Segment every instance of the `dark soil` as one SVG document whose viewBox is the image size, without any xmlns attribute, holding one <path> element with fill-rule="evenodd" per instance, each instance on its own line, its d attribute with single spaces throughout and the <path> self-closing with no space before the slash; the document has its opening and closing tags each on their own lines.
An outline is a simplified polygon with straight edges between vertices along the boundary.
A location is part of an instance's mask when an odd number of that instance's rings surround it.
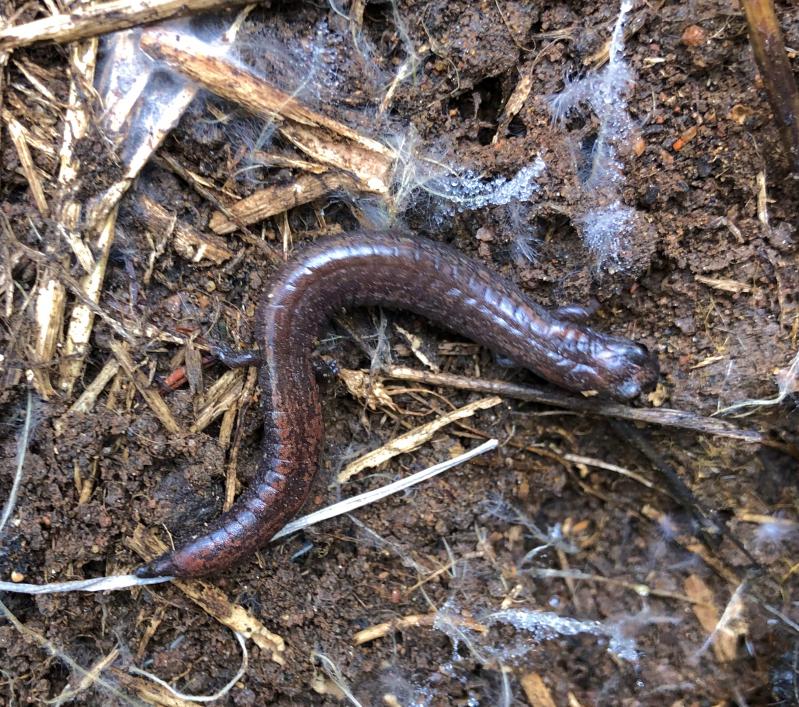
<svg viewBox="0 0 799 707">
<path fill-rule="evenodd" d="M 797 464 L 785 451 L 656 426 L 635 429 L 717 521 L 704 526 L 621 425 L 512 401 L 442 431 L 432 443 L 338 489 L 329 482 L 345 462 L 449 408 L 443 398 L 411 390 L 393 398 L 408 418 L 367 409 L 336 380 L 323 384 L 326 452 L 306 512 L 422 469 L 492 436 L 501 448 L 417 488 L 281 541 L 213 583 L 288 643 L 283 668 L 251 643 L 247 672 L 220 704 L 338 704 L 329 664 L 362 704 L 538 704 L 522 688 L 537 673 L 557 704 L 797 704 L 796 557 L 799 546 Z M 299 99 L 375 138 L 387 140 L 414 129 L 420 152 L 487 177 L 512 176 L 540 154 L 548 166 L 533 202 L 443 215 L 428 195 L 414 196 L 399 222 L 488 263 L 550 307 L 600 300 L 595 327 L 645 343 L 659 357 L 663 383 L 652 403 L 708 415 L 739 400 L 776 396 L 775 373 L 797 353 L 799 264 L 796 250 L 799 183 L 785 172 L 778 135 L 749 49 L 744 18 L 732 0 L 670 1 L 639 7 L 625 53 L 637 79 L 629 107 L 641 136 L 625 158 L 624 201 L 641 215 L 627 268 L 598 272 L 574 225 L 582 197 L 578 167 L 598 129 L 592 116 L 553 125 L 546 101 L 606 43 L 619 10 L 616 2 L 402 1 L 366 4 L 358 52 L 348 23 L 329 3 L 266 3 L 249 16 L 240 55 L 286 90 L 297 90 L 314 41 L 325 47 L 316 75 L 297 91 Z M 219 422 L 198 434 L 172 439 L 128 381 L 58 435 L 53 424 L 77 396 L 35 401 L 36 420 L 17 508 L 0 541 L 0 579 L 41 583 L 131 572 L 142 561 L 125 543 L 138 524 L 169 530 L 177 544 L 220 512 L 230 451 L 219 445 Z M 212 694 L 238 671 L 241 654 L 231 633 L 169 584 L 135 591 L 29 597 L 5 592 L 1 599 L 22 623 L 61 652 L 56 657 L 6 622 L 0 622 L 0 704 L 33 704 L 53 699 L 82 678 L 62 657 L 88 668 L 118 646 L 118 667 L 143 666 L 187 693 Z M 226 242 L 240 256 L 221 267 L 190 263 L 168 247 L 144 285 L 152 244 L 127 196 L 123 206 L 101 304 L 110 312 L 129 312 L 168 331 L 200 333 L 241 347 L 252 343 L 252 311 L 274 265 L 253 242 L 233 234 Z M 242 195 L 293 174 L 285 169 L 258 167 L 236 177 L 265 127 L 232 106 L 205 96 L 192 107 L 162 149 L 205 178 Z M 14 309 L 0 328 L 0 499 L 10 491 L 26 398 L 27 340 L 34 308 L 24 306 L 38 272 L 25 258 L 14 267 Z M 355 228 L 368 205 L 343 194 L 270 220 L 252 230 L 278 252 L 286 225 L 296 246 L 320 233 Z M 636 642 L 637 661 L 609 651 L 607 635 L 532 632 L 488 619 L 506 609 L 548 612 L 613 628 Z M 204 231 L 214 207 L 163 167 L 150 164 L 134 189 L 145 191 L 184 223 Z M 13 144 L 3 135 L 0 207 L 17 239 L 40 248 L 28 220 L 39 223 Z M 379 313 L 359 313 L 332 325 L 319 350 L 346 367 L 368 367 Z M 458 338 L 407 314 L 389 312 L 386 331 L 395 361 L 421 367 L 392 323 L 421 336 L 430 352 Z M 532 383 L 532 374 L 499 366 L 488 352 L 436 356 L 444 371 Z M 740 422 L 789 445 L 797 441 L 791 397 Z M 238 434 L 238 480 L 247 485 L 261 456 L 258 407 L 251 405 Z M 690 600 L 700 585 L 719 619 L 734 597 L 741 611 L 712 646 Z M 183 347 L 157 342 L 130 353 L 153 378 L 171 373 Z M 66 101 L 66 52 L 35 46 L 13 55 L 47 67 L 59 96 Z M 440 621 L 395 631 L 360 646 L 352 636 L 372 624 L 435 611 Z M 386 116 L 375 109 L 407 53 L 406 40 L 420 51 L 419 71 L 400 86 Z M 110 356 L 112 330 L 97 321 L 82 386 L 91 381 Z M 791 62 L 799 75 L 799 9 L 786 1 L 777 5 Z M 198 397 L 183 389 L 164 396 L 175 418 L 187 429 L 193 421 Z M 501 127 L 503 107 L 522 76 L 532 76 L 532 89 L 518 114 Z M 590 457 L 634 471 L 649 484 L 564 458 L 564 454 Z M 25 106 L 25 77 L 9 62 L 5 92 Z M 90 500 L 79 505 L 74 470 L 97 471 Z M 123 700 L 97 684 L 74 699 L 80 705 Z M 98 145 L 91 168 L 99 181 L 119 168 Z M 531 523 L 546 534 L 560 527 L 563 544 L 526 555 L 546 542 L 536 538 Z M 759 172 L 766 173 L 768 226 L 758 218 Z M 457 407 L 479 396 L 443 388 L 437 392 Z M 50 176 L 57 170 L 53 157 L 35 151 L 36 164 Z M 454 628 L 466 617 L 488 626 L 485 633 Z M 534 260 L 521 257 L 519 242 L 533 233 Z M 546 577 L 544 570 L 573 571 L 593 579 Z M 206 388 L 225 371 L 217 365 L 205 371 Z M 276 138 L 269 150 L 289 152 Z M 696 130 L 679 150 L 673 143 Z"/>
</svg>

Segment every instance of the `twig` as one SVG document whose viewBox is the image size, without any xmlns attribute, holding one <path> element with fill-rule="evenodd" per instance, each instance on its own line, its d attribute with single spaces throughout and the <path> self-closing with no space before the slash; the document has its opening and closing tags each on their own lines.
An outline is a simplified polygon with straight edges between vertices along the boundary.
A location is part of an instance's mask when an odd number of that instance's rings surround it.
<svg viewBox="0 0 799 707">
<path fill-rule="evenodd" d="M 785 153 L 792 171 L 799 174 L 799 93 L 785 49 L 782 35 L 772 0 L 740 0 L 749 28 L 750 41 L 755 59 L 766 89 L 770 105 L 779 129 Z"/>
<path fill-rule="evenodd" d="M 355 183 L 345 174 L 317 174 L 302 175 L 288 183 L 271 185 L 255 192 L 228 207 L 228 213 L 216 212 L 210 217 L 209 228 L 217 234 L 226 234 L 234 232 L 243 225 L 249 225 L 339 191 L 350 191 L 357 190 Z"/>
<path fill-rule="evenodd" d="M 440 575 L 453 569 L 459 561 L 464 561 L 481 558 L 485 556 L 484 551 L 479 550 L 473 552 L 467 553 L 461 557 L 452 559 L 444 565 L 435 570 L 430 572 L 420 579 L 413 585 L 404 590 L 404 594 L 408 596 L 424 585 L 428 583 Z"/>
<path fill-rule="evenodd" d="M 42 256 L 37 262 L 45 264 L 39 274 L 34 300 L 34 362 L 39 365 L 51 362 L 55 356 L 62 329 L 66 293 L 63 282 L 66 274 L 61 264 L 46 256 Z M 40 395 L 46 400 L 50 399 L 55 393 L 48 370 L 37 367 L 34 371 L 34 383 Z M 27 256 L 35 261 L 40 254 L 32 249 L 19 245 Z M 72 279 L 75 289 L 80 289 L 78 283 Z M 55 274 L 61 269 L 60 278 Z"/>
<path fill-rule="evenodd" d="M 238 462 L 239 452 L 245 427 L 244 422 L 245 413 L 254 394 L 257 380 L 257 368 L 251 367 L 248 372 L 239 400 L 238 407 L 237 423 L 234 442 L 226 469 L 225 488 L 225 498 L 222 510 L 228 511 L 232 506 L 235 498 Z"/>
<path fill-rule="evenodd" d="M 708 634 L 708 638 L 702 648 L 694 654 L 695 658 L 702 654 L 706 649 L 709 643 L 712 643 L 717 662 L 728 662 L 735 659 L 739 635 L 732 635 L 719 626 L 719 616 L 713 592 L 698 574 L 690 574 L 683 582 L 684 589 L 687 595 L 701 602 L 692 607 L 694 613 L 700 625 Z"/>
<path fill-rule="evenodd" d="M 59 284 L 59 280 L 65 284 L 69 290 L 97 316 L 107 323 L 114 331 L 119 336 L 130 343 L 135 343 L 135 338 L 129 333 L 128 328 L 119 323 L 91 299 L 83 289 L 82 285 L 72 277 L 64 267 L 56 263 L 47 256 L 15 240 L 15 245 L 30 259 L 45 266 L 45 270 L 51 269 L 49 282 Z M 37 300 L 37 309 L 39 304 Z"/>
<path fill-rule="evenodd" d="M 439 615 L 437 611 L 429 614 L 418 614 L 410 615 L 394 620 L 371 626 L 356 633 L 353 637 L 354 645 L 361 645 L 386 636 L 394 632 L 413 627 L 432 627 Z M 482 633 L 488 633 L 488 627 L 473 618 L 453 616 L 448 618 L 457 625 Z"/>
<path fill-rule="evenodd" d="M 177 422 L 166 404 L 157 392 L 149 384 L 147 380 L 140 372 L 134 363 L 126 349 L 120 342 L 112 341 L 110 347 L 120 364 L 139 392 L 148 404 L 152 411 L 170 433 L 176 435 L 182 435 L 183 431 Z"/>
<path fill-rule="evenodd" d="M 120 649 L 115 647 L 106 655 L 100 658 L 83 674 L 75 687 L 71 687 L 71 681 L 67 683 L 59 695 L 52 703 L 55 707 L 59 707 L 64 704 L 75 699 L 77 696 L 91 688 L 97 681 L 102 672 L 111 666 L 120 657 Z"/>
<path fill-rule="evenodd" d="M 27 399 L 26 412 L 22 428 L 18 435 L 17 444 L 16 467 L 12 486 L 0 517 L 0 532 L 1 532 L 14 510 L 23 474 L 23 470 L 29 442 L 31 430 L 33 426 L 33 394 L 29 387 L 27 394 Z"/>
<path fill-rule="evenodd" d="M 239 398 L 243 388 L 246 371 L 242 368 L 235 368 L 226 372 L 211 386 L 203 397 L 203 402 L 189 431 L 195 433 L 202 431 L 218 417 L 234 405 Z"/>
<path fill-rule="evenodd" d="M 187 36 L 161 30 L 150 30 L 142 34 L 141 48 L 153 58 L 165 62 L 176 70 L 213 92 L 244 107 L 255 114 L 278 121 L 278 129 L 286 139 L 321 163 L 349 172 L 357 179 L 361 189 L 383 195 L 389 193 L 394 155 L 392 150 L 378 141 L 369 138 L 341 123 L 311 110 L 292 95 L 286 94 L 223 55 L 213 46 Z"/>
<path fill-rule="evenodd" d="M 76 259 L 86 274 L 90 274 L 96 269 L 97 263 L 92 252 L 79 235 L 74 231 L 66 228 L 60 223 L 55 226 L 59 233 L 72 251 Z"/>
<path fill-rule="evenodd" d="M 721 662 L 728 662 L 736 659 L 737 646 L 741 637 L 747 633 L 747 626 L 741 619 L 744 609 L 743 597 L 748 588 L 748 584 L 745 580 L 736 588 L 727 604 L 721 617 L 712 629 L 702 646 L 694 653 L 693 658 L 698 659 L 712 645 L 717 649 L 716 653 L 717 659 Z"/>
<path fill-rule="evenodd" d="M 362 703 L 356 698 L 343 675 L 338 665 L 330 658 L 326 655 L 314 650 L 311 654 L 311 659 L 317 661 L 321 664 L 324 671 L 332 681 L 336 694 L 342 698 L 346 698 L 353 707 L 363 707 Z"/>
<path fill-rule="evenodd" d="M 235 255 L 232 250 L 228 248 L 224 239 L 211 235 L 204 234 L 180 221 L 166 209 L 144 194 L 139 194 L 135 197 L 138 208 L 137 214 L 141 217 L 148 229 L 155 233 L 159 233 L 167 230 L 171 231 L 173 244 L 175 251 L 184 258 L 194 263 L 198 263 L 204 259 L 216 264 L 221 264 Z"/>
<path fill-rule="evenodd" d="M 550 690 L 546 685 L 540 674 L 536 672 L 530 672 L 523 674 L 520 678 L 520 682 L 528 702 L 531 707 L 557 707 Z"/>
<path fill-rule="evenodd" d="M 94 270 L 82 279 L 81 286 L 88 301 L 77 303 L 71 314 L 64 347 L 64 356 L 59 367 L 60 377 L 59 386 L 67 395 L 71 395 L 74 386 L 81 374 L 89 348 L 89 343 L 94 323 L 95 309 L 90 304 L 96 306 L 99 301 L 111 247 L 113 243 L 116 223 L 116 210 L 108 214 L 95 243 L 98 254 Z"/>
<path fill-rule="evenodd" d="M 143 167 L 177 122 L 198 91 L 192 84 L 158 82 L 156 68 L 149 66 L 136 45 L 131 32 L 114 37 L 107 59 L 109 65 L 100 88 L 107 110 L 100 123 L 104 138 L 114 141 L 122 157 L 123 175 L 104 189 L 83 208 L 76 198 L 86 180 L 72 154 L 73 133 L 84 134 L 89 123 L 85 102 L 74 100 L 77 105 L 73 119 L 66 122 L 61 179 L 68 188 L 61 220 L 68 229 L 74 228 L 83 210 L 86 233 L 97 238 L 93 246 L 98 255 L 95 265 L 82 284 L 88 298 L 94 303 L 99 301 L 110 251 L 114 239 L 117 205 Z M 72 312 L 64 350 L 67 355 L 62 359 L 60 387 L 69 395 L 82 372 L 94 321 L 93 309 L 82 302 Z M 223 261 L 226 248 L 212 239 L 192 239 L 180 228 L 176 234 L 176 249 L 196 262 L 206 254 Z M 84 93 L 91 92 L 96 56 L 97 39 L 91 41 L 84 57 L 77 49 L 73 54 L 74 80 L 70 95 L 77 94 L 82 79 Z M 120 97 L 121 86 L 125 84 L 119 75 L 134 68 L 142 71 L 139 80 Z M 246 13 L 245 8 L 222 37 L 223 51 L 231 44 Z M 148 87 L 151 93 L 141 96 Z"/>
<path fill-rule="evenodd" d="M 622 441 L 636 449 L 647 458 L 661 476 L 673 498 L 689 512 L 691 513 L 704 533 L 712 537 L 723 536 L 732 542 L 754 567 L 758 562 L 729 529 L 725 521 L 716 513 L 705 506 L 697 497 L 676 471 L 649 442 L 645 433 L 624 422 L 612 421 L 611 426 Z"/>
<path fill-rule="evenodd" d="M 50 211 L 44 192 L 38 170 L 34 163 L 21 125 L 17 120 L 12 118 L 6 121 L 9 134 L 16 150 L 20 165 L 27 181 L 36 207 L 42 216 L 47 217 Z"/>
<path fill-rule="evenodd" d="M 99 43 L 96 39 L 72 45 L 70 52 L 71 76 L 68 109 L 65 115 L 63 137 L 59 153 L 60 165 L 58 179 L 60 190 L 57 209 L 58 229 L 70 235 L 67 240 L 77 242 L 87 249 L 87 245 L 77 233 L 72 233 L 77 229 L 82 209 L 82 202 L 76 191 L 80 165 L 76 152 L 77 142 L 86 135 L 92 122 L 92 107 L 85 97 L 93 96 L 92 89 L 96 66 Z M 65 356 L 59 368 L 59 388 L 69 396 L 82 371 L 94 322 L 94 312 L 86 302 L 78 302 L 72 310 L 63 352 Z M 96 249 L 97 257 L 92 256 L 87 275 L 81 281 L 81 287 L 92 304 L 98 303 L 108 257 L 113 242 L 115 221 L 105 222 L 98 233 L 90 231 L 90 236 L 97 236 Z M 79 258 L 80 263 L 86 258 Z"/>
<path fill-rule="evenodd" d="M 682 534 L 675 537 L 670 537 L 670 542 L 676 545 L 689 553 L 697 555 L 700 559 L 720 577 L 733 586 L 737 586 L 741 581 L 738 569 L 731 566 L 723 560 L 712 555 L 705 544 L 701 543 L 698 538 L 692 535 Z M 640 511 L 640 517 L 648 520 L 656 524 L 661 528 L 669 522 L 665 513 L 645 504 Z M 633 510 L 637 515 L 639 512 Z"/>
<path fill-rule="evenodd" d="M 653 409 L 632 407 L 611 402 L 580 398 L 552 390 L 530 386 L 524 386 L 497 380 L 477 379 L 446 373 L 433 373 L 400 366 L 388 366 L 380 370 L 388 378 L 448 386 L 453 388 L 494 394 L 548 405 L 603 417 L 612 417 L 658 425 L 681 428 L 703 433 L 736 439 L 746 442 L 771 446 L 776 445 L 758 430 L 742 429 L 728 422 L 679 410 L 663 408 Z"/>
<path fill-rule="evenodd" d="M 8 27 L 0 31 L 0 52 L 42 41 L 70 42 L 79 39 L 98 36 L 138 25 L 155 22 L 179 15 L 199 12 L 245 3 L 240 0 L 109 0 L 105 2 L 95 2 L 72 8 L 68 12 L 51 16 L 20 25 Z"/>
<path fill-rule="evenodd" d="M 442 462 L 410 476 L 379 488 L 353 497 L 319 510 L 289 523 L 273 536 L 273 541 L 319 522 L 351 511 L 369 504 L 410 487 L 435 476 L 476 456 L 496 448 L 498 444 L 497 439 L 492 439 L 452 459 Z"/>
<path fill-rule="evenodd" d="M 366 469 L 375 467 L 400 454 L 407 453 L 416 449 L 427 441 L 439 430 L 455 421 L 474 415 L 476 411 L 494 407 L 502 402 L 501 398 L 494 396 L 472 402 L 458 409 L 442 415 L 434 420 L 419 426 L 397 437 L 379 448 L 368 453 L 346 466 L 337 476 L 337 481 L 342 484 L 356 474 Z"/>
<path fill-rule="evenodd" d="M 777 375 L 779 392 L 775 397 L 763 399 L 747 399 L 733 404 L 716 411 L 715 415 L 728 415 L 749 408 L 755 408 L 779 405 L 791 394 L 796 392 L 799 375 L 799 353 L 798 351 L 786 368 L 779 370 Z M 755 410 L 749 410 L 748 414 Z"/>
<path fill-rule="evenodd" d="M 523 571 L 535 577 L 566 579 L 603 583 L 627 589 L 642 597 L 656 596 L 692 604 L 703 604 L 705 603 L 684 594 L 653 588 L 646 584 L 631 582 L 603 576 L 586 573 L 578 570 L 562 570 L 543 568 L 531 568 Z"/>
<path fill-rule="evenodd" d="M 58 154 L 57 150 L 54 146 L 51 141 L 58 138 L 54 135 L 50 135 L 46 134 L 47 128 L 41 125 L 27 126 L 20 123 L 20 128 L 27 144 L 47 157 L 47 164 L 54 162 Z M 16 114 L 4 107 L 0 107 L 0 116 L 3 121 L 10 122 L 16 119 Z M 20 100 L 16 97 L 11 102 L 16 103 Z M 0 52 L 0 59 L 3 57 Z"/>
<path fill-rule="evenodd" d="M 22 638 L 38 646 L 63 662 L 76 674 L 86 677 L 91 674 L 71 657 L 59 649 L 44 636 L 25 625 L 0 601 L 0 613 L 19 633 Z M 92 681 L 124 704 L 135 705 L 134 701 L 129 697 L 120 691 L 111 683 L 98 675 L 92 675 Z"/>
<path fill-rule="evenodd" d="M 244 223 L 237 220 L 235 216 L 220 199 L 216 194 L 208 180 L 187 169 L 176 159 L 172 156 L 167 154 L 160 154 L 153 157 L 154 163 L 173 172 L 182 179 L 201 196 L 208 201 L 225 217 L 230 221 L 235 222 L 240 231 L 239 237 L 250 245 L 259 249 L 271 263 L 282 263 L 283 259 L 275 253 L 273 248 L 265 241 L 251 232 Z M 228 193 L 223 188 L 222 193 Z M 321 167 L 323 172 L 327 168 Z"/>
<path fill-rule="evenodd" d="M 143 704 L 148 705 L 156 705 L 160 707 L 193 707 L 193 703 L 176 698 L 165 688 L 145 678 L 135 676 L 120 668 L 112 667 L 109 672 L 118 684 L 136 695 L 139 699 L 135 701 L 137 707 Z"/>
<path fill-rule="evenodd" d="M 589 466 L 613 472 L 632 479 L 636 481 L 647 488 L 654 490 L 661 493 L 665 493 L 664 491 L 642 476 L 623 467 L 597 459 L 569 453 L 563 453 L 562 457 L 566 460 L 575 464 Z"/>
</svg>

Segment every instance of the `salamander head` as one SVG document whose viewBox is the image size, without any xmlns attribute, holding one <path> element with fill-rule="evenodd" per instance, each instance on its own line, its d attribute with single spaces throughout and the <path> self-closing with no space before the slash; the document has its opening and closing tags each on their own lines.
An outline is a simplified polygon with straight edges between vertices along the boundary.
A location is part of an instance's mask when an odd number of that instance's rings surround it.
<svg viewBox="0 0 799 707">
<path fill-rule="evenodd" d="M 657 358 L 644 346 L 625 339 L 607 338 L 601 351 L 596 352 L 597 374 L 601 389 L 616 398 L 623 400 L 631 400 L 654 389 L 659 376 L 659 367 Z"/>
</svg>

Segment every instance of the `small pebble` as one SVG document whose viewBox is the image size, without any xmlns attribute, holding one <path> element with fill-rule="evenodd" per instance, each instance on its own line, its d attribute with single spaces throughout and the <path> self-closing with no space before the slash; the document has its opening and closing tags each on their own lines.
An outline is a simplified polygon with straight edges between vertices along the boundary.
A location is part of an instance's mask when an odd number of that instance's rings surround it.
<svg viewBox="0 0 799 707">
<path fill-rule="evenodd" d="M 695 324 L 694 320 L 692 316 L 687 316 L 685 317 L 681 317 L 676 319 L 674 323 L 681 332 L 687 335 L 692 335 L 696 332 Z"/>
<path fill-rule="evenodd" d="M 689 25 L 683 32 L 681 39 L 682 44 L 689 47 L 696 47 L 705 43 L 706 39 L 706 33 L 699 25 Z"/>
<path fill-rule="evenodd" d="M 640 198 L 639 201 L 641 205 L 647 208 L 651 208 L 657 201 L 660 189 L 657 184 L 650 184 L 644 193 Z"/>
<path fill-rule="evenodd" d="M 24 574 L 21 573 L 17 571 L 12 571 L 11 576 L 11 581 L 15 583 L 18 583 L 22 582 L 25 578 Z"/>
<path fill-rule="evenodd" d="M 696 166 L 697 176 L 701 178 L 706 178 L 711 175 L 712 171 L 713 171 L 712 166 L 705 158 L 701 157 L 696 160 Z"/>
<path fill-rule="evenodd" d="M 741 104 L 734 104 L 730 110 L 729 116 L 733 121 L 739 125 L 743 125 L 754 112 L 752 108 Z"/>
</svg>

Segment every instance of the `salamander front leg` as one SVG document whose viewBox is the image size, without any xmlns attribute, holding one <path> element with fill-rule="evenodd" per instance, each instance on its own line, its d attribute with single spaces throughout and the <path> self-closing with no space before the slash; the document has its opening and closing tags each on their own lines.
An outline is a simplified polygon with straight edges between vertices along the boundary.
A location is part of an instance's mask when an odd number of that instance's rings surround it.
<svg viewBox="0 0 799 707">
<path fill-rule="evenodd" d="M 311 358 L 311 362 L 315 376 L 318 382 L 328 382 L 336 379 L 340 373 L 340 368 L 335 358 L 327 356 L 313 355 Z"/>
<path fill-rule="evenodd" d="M 555 318 L 575 323 L 584 324 L 588 322 L 596 313 L 600 307 L 600 303 L 596 299 L 592 298 L 587 305 L 580 305 L 574 304 L 561 307 L 552 312 Z"/>
<path fill-rule="evenodd" d="M 254 366 L 259 366 L 262 361 L 261 351 L 257 349 L 249 349 L 239 350 L 220 344 L 210 345 L 209 350 L 217 359 L 221 363 L 229 368 L 236 368 Z"/>
</svg>

